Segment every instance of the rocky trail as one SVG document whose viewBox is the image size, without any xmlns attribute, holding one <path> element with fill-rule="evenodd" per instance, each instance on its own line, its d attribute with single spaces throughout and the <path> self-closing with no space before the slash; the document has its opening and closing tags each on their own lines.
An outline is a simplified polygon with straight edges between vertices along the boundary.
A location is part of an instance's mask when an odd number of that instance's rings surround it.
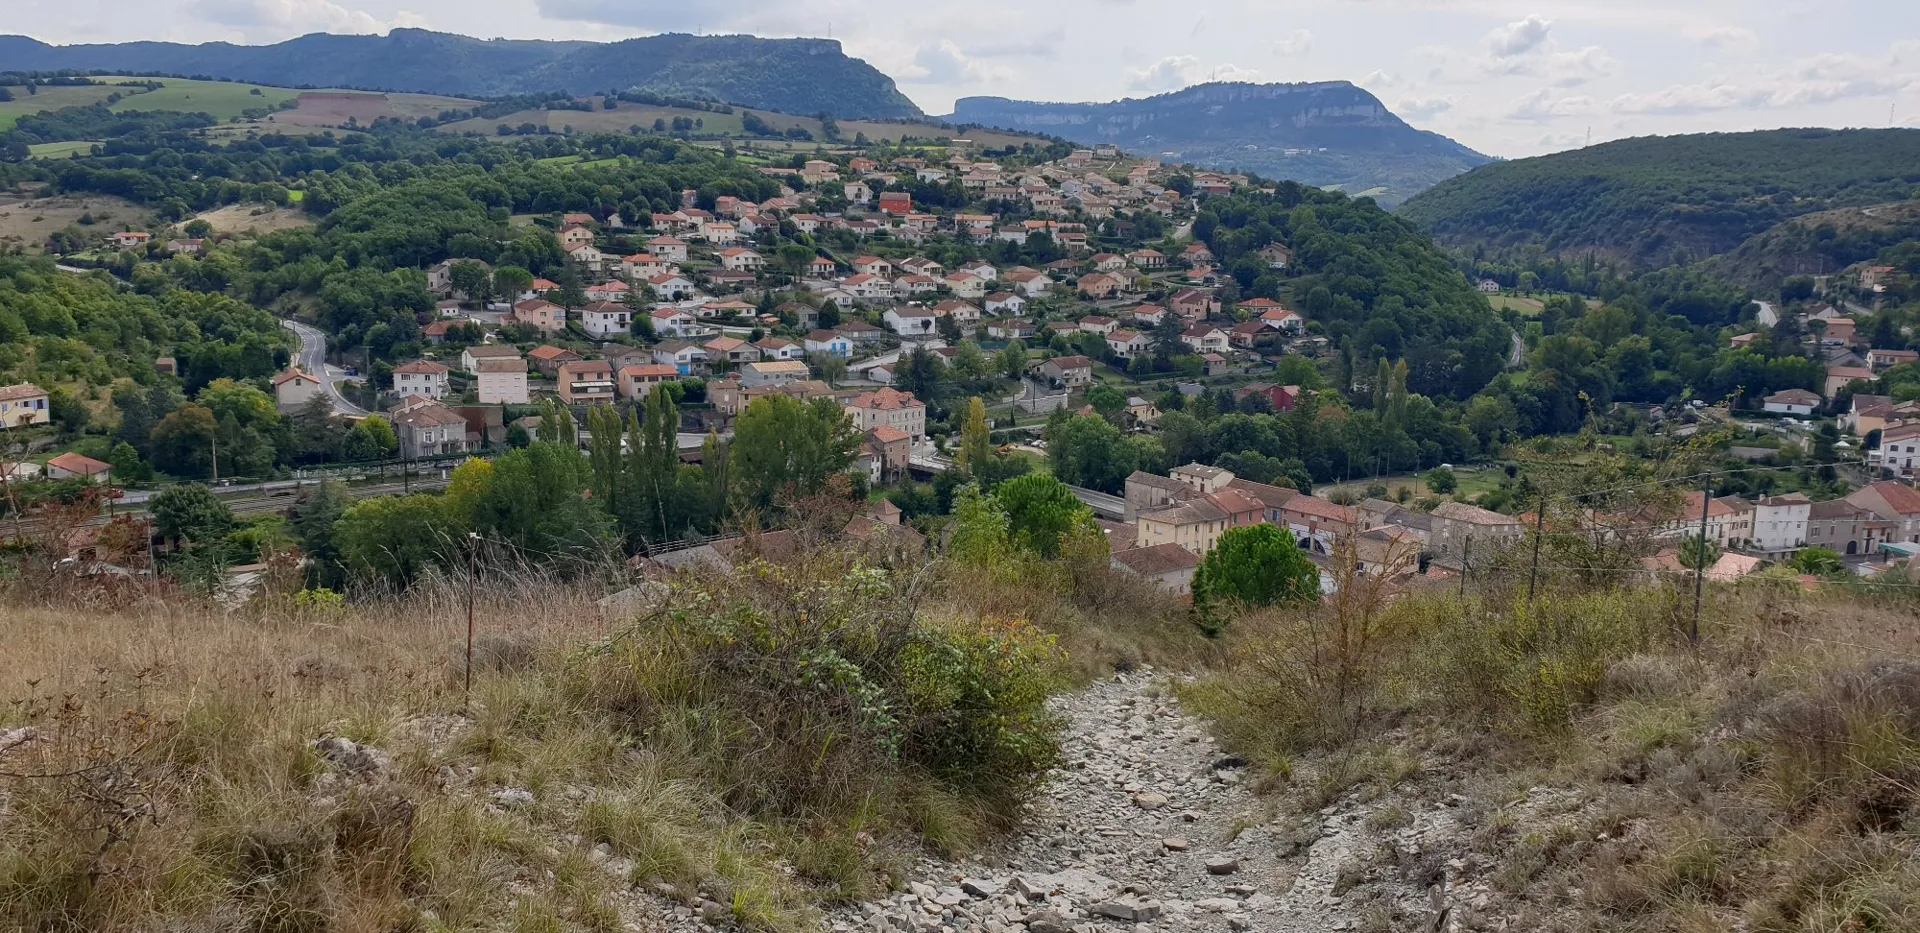
<svg viewBox="0 0 1920 933">
<path fill-rule="evenodd" d="M 1157 931 L 1296 933 L 1370 929 L 1397 930 L 1452 928 L 1459 917 L 1435 917 L 1450 862 L 1431 848 L 1432 841 L 1456 835 L 1455 817 L 1445 804 L 1375 820 L 1387 802 L 1344 799 L 1304 821 L 1280 821 L 1242 784 L 1244 764 L 1223 754 L 1199 722 L 1185 714 L 1151 670 L 1124 674 L 1056 702 L 1056 711 L 1069 720 L 1064 760 L 1022 834 L 962 865 L 924 860 L 907 893 L 838 912 L 830 921 L 834 933 L 1153 933 Z"/>
<path fill-rule="evenodd" d="M 834 909 L 824 918 L 822 933 L 1314 933 L 1506 929 L 1500 918 L 1475 916 L 1489 906 L 1491 863 L 1467 850 L 1472 807 L 1445 784 L 1408 783 L 1391 794 L 1350 791 L 1318 811 L 1282 816 L 1273 801 L 1254 795 L 1244 763 L 1223 753 L 1199 720 L 1182 711 L 1163 676 L 1144 670 L 1120 674 L 1050 704 L 1066 722 L 1063 756 L 1021 832 L 961 863 L 922 857 L 903 891 L 884 900 Z M 633 863 L 576 835 L 552 835 L 547 852 L 556 861 L 567 850 L 582 850 L 613 884 L 610 904 L 633 933 L 703 933 L 732 928 L 725 905 L 656 881 L 635 883 Z M 394 769 L 387 753 L 331 735 L 314 743 L 317 754 L 334 768 L 319 781 L 325 792 L 392 781 Z M 492 811 L 527 813 L 537 799 L 530 789 L 475 783 L 476 768 L 441 768 L 442 792 L 483 799 Z M 1538 788 L 1505 812 L 1524 822 L 1549 825 L 1567 808 L 1567 801 Z M 458 717 L 427 717 L 404 730 L 413 741 L 442 748 L 470 726 Z M 555 881 L 551 869 L 510 882 L 505 892 L 513 904 Z M 590 794 L 582 788 L 562 787 L 556 806 L 575 807 Z"/>
</svg>

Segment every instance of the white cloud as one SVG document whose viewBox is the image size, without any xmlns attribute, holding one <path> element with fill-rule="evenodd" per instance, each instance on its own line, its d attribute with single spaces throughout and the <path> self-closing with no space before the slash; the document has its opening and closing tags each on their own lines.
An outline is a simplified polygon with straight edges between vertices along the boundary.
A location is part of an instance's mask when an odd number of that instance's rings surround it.
<svg viewBox="0 0 1920 933">
<path fill-rule="evenodd" d="M 1556 97 L 1551 90 L 1543 88 L 1523 97 L 1517 101 L 1505 116 L 1506 120 L 1522 122 L 1548 122 L 1561 117 L 1590 115 L 1594 110 L 1594 100 L 1584 96 Z"/>
<path fill-rule="evenodd" d="M 1707 48 L 1749 48 L 1758 44 L 1758 37 L 1751 29 L 1735 26 L 1719 26 L 1684 30 L 1682 35 Z"/>
<path fill-rule="evenodd" d="M 952 41 L 943 41 L 920 46 L 915 52 L 912 65 L 898 70 L 894 76 L 903 84 L 923 84 L 950 85 L 995 80 L 1007 76 L 1004 71 L 989 67 L 971 57 Z"/>
<path fill-rule="evenodd" d="M 1523 20 L 1510 23 L 1488 34 L 1482 44 L 1489 54 L 1496 58 L 1512 58 L 1531 52 L 1548 41 L 1553 22 L 1536 15 L 1530 15 Z"/>
<path fill-rule="evenodd" d="M 1546 58 L 1541 69 L 1545 77 L 1558 87 L 1571 87 L 1613 75 L 1619 66 L 1619 62 L 1598 46 L 1588 46 L 1575 51 L 1553 53 Z"/>
<path fill-rule="evenodd" d="M 1311 31 L 1304 29 L 1299 29 L 1277 40 L 1273 44 L 1274 52 L 1278 55 L 1289 57 L 1305 55 L 1311 52 L 1315 38 Z"/>
<path fill-rule="evenodd" d="M 418 25 L 424 20 L 416 14 L 402 13 L 394 22 L 383 21 L 363 11 L 345 8 L 328 0 L 195 0 L 188 8 L 192 15 L 208 22 L 238 29 L 250 35 L 265 35 L 276 38 L 318 31 L 355 34 L 383 33 L 394 25 Z"/>
<path fill-rule="evenodd" d="M 1163 58 L 1144 68 L 1127 70 L 1129 90 L 1158 93 L 1170 91 L 1201 83 L 1220 81 L 1259 81 L 1262 77 L 1257 70 L 1242 68 L 1230 63 L 1215 66 L 1210 69 L 1203 68 L 1198 57 L 1191 55 L 1178 55 Z"/>
<path fill-rule="evenodd" d="M 1403 80 L 1399 75 L 1383 70 L 1374 70 L 1358 83 L 1363 87 L 1374 90 L 1382 90 L 1398 87 L 1403 84 Z"/>
<path fill-rule="evenodd" d="M 679 0 L 535 0 L 539 15 L 548 19 L 578 21 L 667 32 L 726 31 L 765 28 L 784 14 L 802 12 L 774 0 L 735 0 L 723 5 L 683 2 Z"/>
<path fill-rule="evenodd" d="M 1456 102 L 1451 96 L 1421 97 L 1408 96 L 1400 99 L 1392 108 L 1397 115 L 1408 121 L 1425 121 L 1453 109 Z"/>
<path fill-rule="evenodd" d="M 1198 57 L 1190 55 L 1165 57 L 1142 69 L 1130 69 L 1127 73 L 1129 90 L 1158 92 L 1172 90 L 1185 85 L 1187 81 L 1186 75 L 1199 67 Z"/>
<path fill-rule="evenodd" d="M 1556 133 L 1546 133 L 1537 139 L 1534 144 L 1535 148 L 1541 151 L 1555 151 L 1583 147 L 1587 138 L 1583 135 Z"/>
<path fill-rule="evenodd" d="M 1230 63 L 1225 63 L 1215 67 L 1205 74 L 1202 80 L 1206 82 L 1258 82 L 1263 80 L 1262 73 L 1256 69 L 1242 68 Z"/>
<path fill-rule="evenodd" d="M 1610 102 L 1609 109 L 1620 114 L 1696 115 L 1718 111 L 1776 109 L 1894 95 L 1920 87 L 1920 72 L 1902 71 L 1904 47 L 1896 43 L 1884 57 L 1833 54 L 1829 53 L 1800 59 L 1781 69 L 1757 73 L 1742 79 L 1719 75 L 1699 82 L 1672 85 L 1654 91 L 1620 94 Z"/>
</svg>

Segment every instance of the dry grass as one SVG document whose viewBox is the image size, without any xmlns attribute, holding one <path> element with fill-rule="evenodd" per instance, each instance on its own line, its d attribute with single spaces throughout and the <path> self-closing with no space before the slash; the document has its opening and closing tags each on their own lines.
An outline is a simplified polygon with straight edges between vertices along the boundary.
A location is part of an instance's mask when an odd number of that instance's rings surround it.
<svg viewBox="0 0 1920 933">
<path fill-rule="evenodd" d="M 10 803 L 0 815 L 0 918 L 17 929 L 151 930 L 156 923 L 202 928 L 387 930 L 419 928 L 426 909 L 455 924 L 504 912 L 503 883 L 554 867 L 542 826 L 532 818 L 491 807 L 485 793 L 449 793 L 426 763 L 446 753 L 421 731 L 458 713 L 463 704 L 458 659 L 466 626 L 446 593 L 422 593 L 417 599 L 350 613 L 306 615 L 287 610 L 226 614 L 191 601 L 157 602 L 119 611 L 63 606 L 11 606 L 0 617 L 0 635 L 12 647 L 0 657 L 0 726 L 28 728 L 0 758 L 0 792 Z M 584 592 L 523 593 L 495 591 L 480 599 L 478 627 L 532 641 L 550 650 L 607 629 Z M 334 772 L 314 751 L 314 740 L 333 733 L 395 752 L 395 766 L 375 781 Z M 513 673 L 482 673 L 483 697 L 516 679 Z"/>
<path fill-rule="evenodd" d="M 39 250 L 52 234 L 77 223 L 81 217 L 90 214 L 100 223 L 90 229 L 102 237 L 126 228 L 143 228 L 151 221 L 152 213 L 126 200 L 109 196 L 89 195 L 84 197 L 53 197 L 21 200 L 0 195 L 0 247 L 15 245 L 31 250 Z"/>
<path fill-rule="evenodd" d="M 194 218 L 207 221 L 216 233 L 231 234 L 261 234 L 312 226 L 314 219 L 297 208 L 260 204 L 234 204 L 203 213 Z"/>
<path fill-rule="evenodd" d="M 1413 594 L 1387 610 L 1386 644 L 1356 692 L 1343 698 L 1312 687 L 1309 620 L 1269 618 L 1244 626 L 1231 667 L 1190 694 L 1231 745 L 1294 778 L 1277 784 L 1299 808 L 1311 811 L 1357 784 L 1386 785 L 1423 776 L 1365 765 L 1395 747 L 1448 784 L 1478 788 L 1474 848 L 1496 868 L 1492 880 L 1508 899 L 1482 914 L 1542 918 L 1563 929 L 1705 931 L 1740 927 L 1770 933 L 1919 929 L 1920 839 L 1920 640 L 1911 606 L 1834 589 L 1816 593 L 1760 582 L 1711 588 L 1699 648 L 1683 637 L 1691 602 L 1661 588 L 1547 589 L 1530 608 L 1519 593 L 1488 594 L 1462 602 L 1454 593 Z M 1569 807 L 1548 812 L 1504 806 L 1542 789 L 1562 795 Z"/>
<path fill-rule="evenodd" d="M 961 853 L 1008 825 L 1056 751 L 1041 703 L 1058 678 L 1050 643 L 1013 615 L 985 616 L 950 598 L 940 565 L 867 566 L 856 553 L 818 546 L 789 563 L 683 580 L 628 616 L 611 618 L 595 603 L 601 589 L 524 574 L 525 585 L 482 588 L 475 613 L 479 648 L 471 704 L 463 689 L 464 591 L 452 581 L 427 581 L 399 599 L 368 595 L 354 606 L 315 610 L 272 596 L 231 614 L 190 599 L 151 596 L 117 609 L 131 594 L 42 585 L 34 597 L 16 580 L 0 622 L 0 691 L 0 929 L 371 931 L 497 928 L 564 930 L 652 929 L 662 908 L 635 886 L 762 931 L 815 929 L 819 903 L 873 897 L 897 882 L 920 846 Z"/>
</svg>

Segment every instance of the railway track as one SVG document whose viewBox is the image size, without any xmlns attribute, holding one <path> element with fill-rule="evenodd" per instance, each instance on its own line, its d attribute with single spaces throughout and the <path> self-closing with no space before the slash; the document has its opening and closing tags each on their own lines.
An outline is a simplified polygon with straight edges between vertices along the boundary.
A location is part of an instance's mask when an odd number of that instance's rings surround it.
<svg viewBox="0 0 1920 933">
<path fill-rule="evenodd" d="M 301 488 L 290 488 L 272 492 L 220 498 L 235 515 L 257 515 L 291 509 L 298 498 Z M 389 482 L 366 486 L 343 486 L 349 498 L 361 499 L 443 489 L 448 483 L 435 475 L 416 478 L 410 482 Z M 46 530 L 44 523 L 31 517 L 20 521 L 10 519 L 0 520 L 0 542 L 36 538 Z M 103 513 L 81 523 L 80 527 L 99 527 L 120 516 L 144 516 L 148 514 L 145 501 L 137 504 L 112 509 L 110 513 Z"/>
</svg>

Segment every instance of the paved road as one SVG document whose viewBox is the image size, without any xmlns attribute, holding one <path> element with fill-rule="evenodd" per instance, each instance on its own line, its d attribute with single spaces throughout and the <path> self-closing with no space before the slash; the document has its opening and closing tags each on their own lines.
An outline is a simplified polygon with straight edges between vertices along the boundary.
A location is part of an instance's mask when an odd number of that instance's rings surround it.
<svg viewBox="0 0 1920 933">
<path fill-rule="evenodd" d="M 1778 323 L 1778 315 L 1774 305 L 1768 302 L 1757 300 L 1753 303 L 1759 307 L 1756 316 L 1757 322 L 1763 326 L 1772 327 Z"/>
<path fill-rule="evenodd" d="M 339 390 L 339 383 L 348 379 L 341 370 L 326 363 L 326 340 L 324 334 L 317 329 L 296 321 L 282 320 L 283 325 L 297 334 L 303 344 L 298 360 L 303 369 L 321 380 L 331 399 L 336 412 L 351 416 L 368 415 L 367 411 L 348 400 Z"/>
<path fill-rule="evenodd" d="M 1510 334 L 1512 345 L 1508 363 L 1509 367 L 1515 369 L 1523 368 L 1525 364 L 1526 345 L 1524 339 L 1517 333 Z"/>
<path fill-rule="evenodd" d="M 1068 486 L 1074 495 L 1093 510 L 1099 517 L 1118 520 L 1125 516 L 1126 504 L 1122 498 L 1077 486 Z"/>
</svg>

